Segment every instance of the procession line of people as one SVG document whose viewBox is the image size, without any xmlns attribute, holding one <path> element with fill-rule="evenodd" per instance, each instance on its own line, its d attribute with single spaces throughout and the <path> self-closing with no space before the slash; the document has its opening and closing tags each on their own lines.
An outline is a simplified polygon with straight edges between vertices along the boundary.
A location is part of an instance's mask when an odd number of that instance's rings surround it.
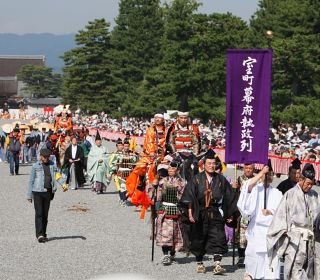
<svg viewBox="0 0 320 280">
<path fill-rule="evenodd" d="M 162 265 L 169 265 L 176 259 L 176 252 L 192 253 L 196 259 L 195 269 L 197 273 L 208 272 L 203 262 L 204 255 L 213 255 L 213 275 L 225 274 L 226 270 L 223 265 L 223 257 L 228 251 L 225 229 L 225 224 L 236 228 L 239 258 L 238 267 L 245 267 L 244 279 L 280 279 L 280 261 L 284 256 L 284 269 L 285 279 L 320 279 L 319 265 L 320 253 L 319 249 L 320 221 L 320 199 L 318 193 L 311 189 L 315 182 L 315 172 L 311 164 L 306 164 L 301 172 L 296 160 L 290 169 L 289 179 L 277 188 L 272 187 L 273 170 L 271 166 L 266 166 L 255 176 L 252 164 L 245 164 L 244 173 L 236 182 L 231 183 L 221 174 L 223 163 L 211 148 L 200 156 L 201 147 L 197 127 L 187 122 L 187 113 L 180 112 L 177 121 L 165 129 L 162 114 L 155 115 L 156 123 L 151 128 L 145 143 L 142 155 L 139 160 L 136 153 L 130 150 L 130 141 L 118 139 L 117 150 L 110 155 L 104 146 L 98 131 L 88 156 L 87 173 L 93 191 L 98 194 L 105 191 L 113 174 L 122 206 L 128 200 L 133 204 L 142 208 L 144 214 L 150 205 L 156 215 L 152 216 L 156 226 L 154 231 L 156 243 L 163 252 Z M 49 205 L 56 188 L 56 165 L 47 159 L 47 150 L 43 148 L 40 152 L 40 161 L 33 165 L 28 192 L 28 199 L 36 202 L 40 192 L 42 197 L 41 208 L 35 204 L 36 220 L 36 236 L 39 242 L 46 242 L 46 229 Z M 74 184 L 75 189 L 83 183 L 81 176 L 77 177 L 77 167 L 83 172 L 84 167 L 76 164 L 83 162 L 83 153 L 79 152 L 81 148 L 74 137 L 66 151 L 65 160 L 69 165 L 68 174 L 69 184 Z M 199 172 L 197 166 L 200 157 L 203 163 L 203 170 Z"/>
</svg>

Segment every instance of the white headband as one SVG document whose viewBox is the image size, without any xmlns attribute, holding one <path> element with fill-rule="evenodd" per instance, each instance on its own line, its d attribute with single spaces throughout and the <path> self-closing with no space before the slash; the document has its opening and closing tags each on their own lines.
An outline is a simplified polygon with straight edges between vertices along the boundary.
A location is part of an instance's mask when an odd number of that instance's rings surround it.
<svg viewBox="0 0 320 280">
<path fill-rule="evenodd" d="M 180 112 L 179 110 L 178 115 L 179 116 L 184 116 L 188 117 L 189 113 L 190 112 Z"/>
</svg>

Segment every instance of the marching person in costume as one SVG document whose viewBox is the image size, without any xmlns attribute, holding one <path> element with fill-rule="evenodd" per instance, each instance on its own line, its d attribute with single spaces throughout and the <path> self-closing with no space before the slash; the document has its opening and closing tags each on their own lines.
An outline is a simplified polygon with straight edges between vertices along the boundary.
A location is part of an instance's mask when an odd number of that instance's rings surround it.
<svg viewBox="0 0 320 280">
<path fill-rule="evenodd" d="M 131 137 L 130 132 L 126 132 L 126 136 L 124 140 L 122 141 L 125 142 L 129 142 L 129 148 L 132 152 L 136 152 L 137 148 L 137 145 L 134 137 Z"/>
<path fill-rule="evenodd" d="M 300 280 L 301 279 L 319 279 L 319 267 L 315 267 L 314 260 L 317 264 L 319 260 L 319 252 L 315 252 L 315 248 L 319 249 L 319 244 L 315 247 L 314 223 L 320 212 L 320 195 L 312 188 L 315 183 L 315 171 L 312 164 L 306 163 L 302 171 L 299 182 L 292 188 L 285 193 L 281 201 L 277 210 L 273 215 L 273 219 L 268 231 L 267 239 L 268 253 L 271 264 L 275 262 L 283 256 L 285 257 L 284 266 L 284 279 Z"/>
<path fill-rule="evenodd" d="M 277 188 L 278 190 L 282 192 L 283 195 L 289 190 L 295 186 L 298 182 L 300 178 L 301 174 L 301 162 L 297 157 L 294 161 L 293 159 L 291 166 L 289 167 L 288 174 L 288 178 L 280 183 Z"/>
<path fill-rule="evenodd" d="M 107 152 L 106 148 L 102 145 L 102 141 L 99 133 L 97 130 L 95 141 L 95 145 L 93 145 L 89 153 L 88 157 L 87 170 L 88 178 L 92 185 L 92 191 L 97 194 L 102 193 L 107 190 L 105 189 L 109 183 L 106 177 L 108 170 L 108 159 Z"/>
<path fill-rule="evenodd" d="M 204 171 L 193 177 L 191 181 L 187 184 L 180 202 L 180 208 L 185 222 L 189 221 L 190 229 L 189 240 L 190 244 L 186 244 L 189 248 L 190 252 L 196 256 L 197 266 L 196 272 L 204 274 L 206 270 L 203 264 L 203 258 L 205 254 L 212 254 L 214 259 L 213 270 L 213 274 L 222 274 L 226 271 L 221 265 L 222 255 L 228 252 L 224 227 L 226 222 L 230 222 L 233 218 L 233 215 L 238 211 L 236 205 L 236 193 L 224 176 L 216 173 L 216 167 L 219 162 L 219 158 L 215 156 L 214 150 L 209 150 L 204 159 Z"/>
<path fill-rule="evenodd" d="M 197 156 L 199 155 L 201 143 L 200 138 L 200 134 L 198 125 L 194 124 L 190 124 L 188 117 L 188 112 L 178 112 L 178 116 L 177 121 L 172 124 L 168 130 L 166 138 L 166 143 L 167 153 L 177 154 L 176 155 L 181 158 L 182 162 L 181 169 L 181 176 L 187 180 L 187 182 L 191 180 L 193 176 L 199 173 L 198 162 Z"/>
<path fill-rule="evenodd" d="M 235 240 L 238 250 L 238 257 L 239 257 L 237 265 L 240 269 L 245 267 L 244 263 L 245 257 L 245 251 L 247 244 L 247 240 L 245 235 L 249 221 L 244 217 L 240 216 L 238 219 L 237 224 Z M 233 185 L 236 189 L 239 195 L 239 197 L 245 183 L 250 179 L 254 177 L 254 164 L 245 164 L 244 167 L 243 171 L 243 175 L 239 176 L 236 181 Z"/>
<path fill-rule="evenodd" d="M 175 253 L 184 249 L 183 242 L 181 219 L 181 216 L 177 205 L 183 193 L 186 183 L 186 181 L 179 176 L 178 162 L 172 161 L 168 168 L 168 176 L 159 181 L 159 185 L 156 191 L 156 201 L 159 208 L 157 212 L 156 225 L 156 245 L 161 246 L 164 256 L 162 262 L 163 265 L 170 265 L 174 261 Z"/>
<path fill-rule="evenodd" d="M 68 133 L 71 134 L 73 130 L 73 124 L 72 120 L 71 111 L 66 111 L 68 110 L 64 107 L 63 111 L 56 117 L 54 125 L 54 132 L 62 131 L 66 132 L 70 132 Z"/>
<path fill-rule="evenodd" d="M 188 119 L 189 113 L 187 112 L 178 112 L 178 117 L 176 122 L 174 122 L 168 130 L 168 133 L 166 139 L 166 144 L 168 148 L 171 153 L 176 153 L 174 152 L 182 153 L 198 155 L 200 151 L 200 143 L 201 145 L 199 127 L 195 124 L 190 124 Z"/>
<path fill-rule="evenodd" d="M 143 151 L 140 159 L 136 166 L 127 179 L 126 187 L 127 189 L 127 194 L 130 198 L 133 196 L 138 186 L 138 181 L 148 181 L 152 183 L 156 176 L 156 163 L 161 161 L 164 155 L 165 147 L 165 139 L 166 129 L 164 123 L 164 116 L 161 114 L 156 114 L 154 117 L 154 123 L 147 130 L 145 139 L 143 147 Z M 138 205 L 141 205 L 139 200 L 134 199 Z M 137 174 L 139 174 L 140 180 L 137 180 Z"/>
<path fill-rule="evenodd" d="M 116 173 L 115 180 L 116 185 L 119 189 L 120 203 L 122 206 L 126 206 L 127 197 L 126 196 L 126 180 L 129 175 L 133 169 L 134 166 L 137 161 L 137 157 L 135 153 L 134 153 L 129 149 L 130 145 L 129 141 L 125 140 L 124 144 L 123 142 L 123 147 L 122 152 L 116 154 L 115 160 L 114 160 L 112 169 L 113 168 L 115 175 Z"/>
<path fill-rule="evenodd" d="M 68 184 L 70 185 L 71 189 L 75 190 L 81 187 L 82 187 L 85 182 L 84 174 L 83 172 L 84 158 L 84 154 L 83 150 L 80 145 L 78 145 L 76 136 L 75 138 L 74 136 L 71 141 L 71 145 L 66 149 L 64 161 L 65 161 L 64 166 L 68 166 L 68 170 L 67 183 Z"/>
<path fill-rule="evenodd" d="M 247 244 L 245 255 L 245 268 L 246 272 L 244 278 L 245 280 L 256 279 L 280 279 L 280 263 L 278 259 L 270 266 L 267 251 L 267 244 L 266 239 L 268 230 L 273 219 L 275 213 L 282 198 L 282 193 L 271 185 L 274 174 L 269 163 L 270 167 L 266 166 L 254 177 L 246 181 L 241 192 L 237 205 L 240 212 L 243 217 L 250 221 L 246 230 Z"/>
<path fill-rule="evenodd" d="M 110 182 L 113 174 L 114 176 L 114 180 L 116 188 L 116 189 L 119 193 L 119 203 L 121 204 L 123 203 L 121 189 L 121 185 L 119 177 L 116 175 L 118 167 L 117 163 L 118 163 L 120 157 L 123 151 L 123 143 L 120 137 L 116 142 L 116 151 L 115 151 L 109 156 L 109 160 L 108 162 L 109 166 L 108 175 L 108 179 Z M 124 190 L 126 190 L 125 186 L 124 185 Z"/>
</svg>

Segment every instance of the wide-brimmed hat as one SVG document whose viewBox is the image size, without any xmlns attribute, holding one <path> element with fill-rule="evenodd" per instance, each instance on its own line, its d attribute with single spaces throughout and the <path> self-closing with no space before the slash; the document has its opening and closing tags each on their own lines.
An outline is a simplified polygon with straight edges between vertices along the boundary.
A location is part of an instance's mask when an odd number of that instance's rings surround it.
<svg viewBox="0 0 320 280">
<path fill-rule="evenodd" d="M 7 133 L 7 134 L 11 132 L 13 128 L 12 124 L 7 123 L 1 126 L 1 127 L 3 131 L 3 132 Z"/>
</svg>

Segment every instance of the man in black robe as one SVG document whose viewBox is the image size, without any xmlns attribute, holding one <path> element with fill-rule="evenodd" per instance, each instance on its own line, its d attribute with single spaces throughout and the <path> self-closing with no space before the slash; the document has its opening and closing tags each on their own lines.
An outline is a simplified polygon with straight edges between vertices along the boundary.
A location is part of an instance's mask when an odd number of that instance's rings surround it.
<svg viewBox="0 0 320 280">
<path fill-rule="evenodd" d="M 228 252 L 227 244 L 224 227 L 226 222 L 231 223 L 234 215 L 238 214 L 236 190 L 231 186 L 224 176 L 217 173 L 216 168 L 219 159 L 212 150 L 209 150 L 204 160 L 204 171 L 194 177 L 188 184 L 181 199 L 181 211 L 184 216 L 183 221 L 190 224 L 189 235 L 189 244 L 185 244 L 189 247 L 190 252 L 196 256 L 197 264 L 197 273 L 205 273 L 205 268 L 203 264 L 203 257 L 206 253 L 214 256 L 213 271 L 214 274 L 222 274 L 226 271 L 221 265 L 222 255 Z"/>
<path fill-rule="evenodd" d="M 301 174 L 301 162 L 297 157 L 292 163 L 292 164 L 289 168 L 289 177 L 278 185 L 277 189 L 282 192 L 283 195 L 289 190 L 295 186 L 298 182 L 300 178 Z"/>
<path fill-rule="evenodd" d="M 68 170 L 69 170 L 67 179 L 66 184 L 71 185 L 71 189 L 77 189 L 80 187 L 82 187 L 85 182 L 85 180 L 83 170 L 84 158 L 84 154 L 83 150 L 81 146 L 77 144 L 77 138 L 73 136 L 72 141 L 72 145 L 71 145 L 66 149 L 65 154 L 65 160 L 64 164 L 68 166 Z"/>
</svg>

